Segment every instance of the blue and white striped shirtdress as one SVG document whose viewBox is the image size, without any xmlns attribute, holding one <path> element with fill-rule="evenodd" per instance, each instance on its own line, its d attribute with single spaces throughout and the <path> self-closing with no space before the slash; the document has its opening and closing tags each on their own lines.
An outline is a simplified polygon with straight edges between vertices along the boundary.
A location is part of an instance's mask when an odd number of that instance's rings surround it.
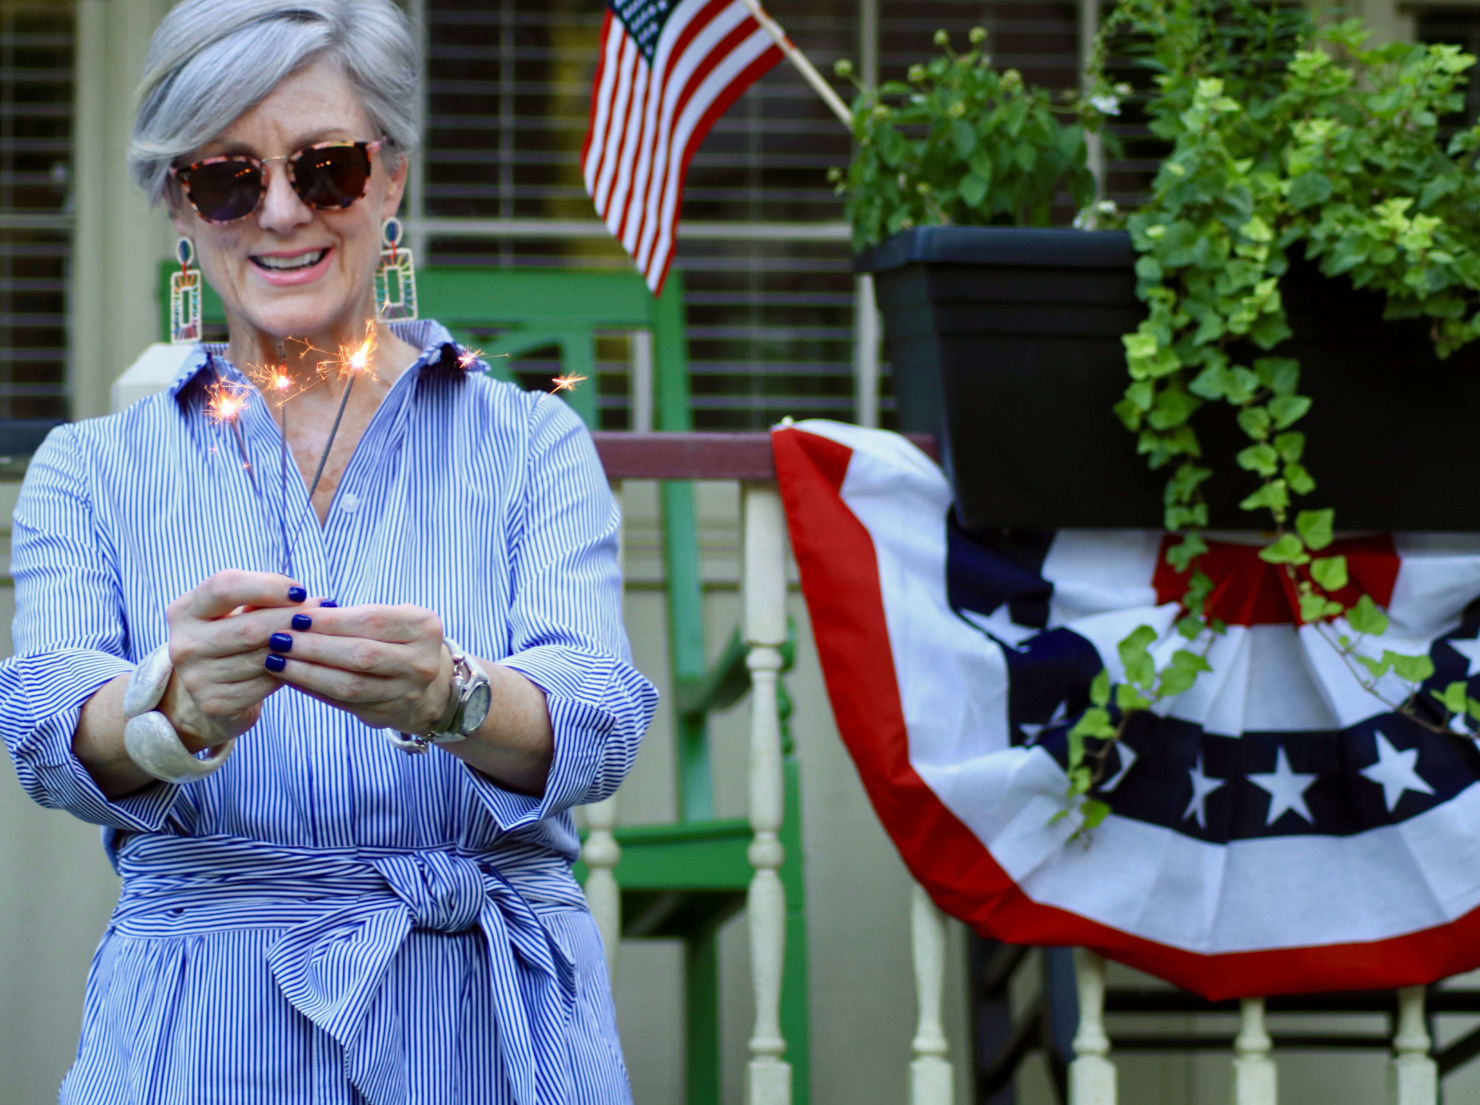
<svg viewBox="0 0 1480 1105">
<path fill-rule="evenodd" d="M 569 808 L 613 793 L 629 768 L 655 706 L 655 689 L 632 665 L 621 619 L 616 539 L 619 517 L 588 434 L 564 402 L 462 371 L 447 330 L 423 321 L 397 327 L 424 354 L 391 388 L 358 445 L 321 531 L 296 471 L 281 480 L 279 431 L 259 398 L 240 416 L 256 486 L 228 429 L 204 417 L 205 386 L 220 376 L 242 382 L 219 348 L 201 348 L 171 388 L 115 415 L 57 428 L 33 458 L 14 518 L 15 656 L 0 667 L 0 731 L 34 799 L 99 824 L 124 889 L 90 970 L 79 1051 L 60 1098 L 79 1105 L 352 1105 L 594 1105 L 630 1101 L 598 935 L 569 868 L 579 846 Z M 555 755 L 543 798 L 512 794 L 442 750 L 410 757 L 349 715 L 284 687 L 219 772 L 188 786 L 158 784 L 110 803 L 70 751 L 84 700 L 166 639 L 166 603 L 222 568 L 280 570 L 284 530 L 307 518 L 294 548 L 294 575 L 313 593 L 350 603 L 412 603 L 435 610 L 463 648 L 518 669 L 547 693 Z"/>
</svg>

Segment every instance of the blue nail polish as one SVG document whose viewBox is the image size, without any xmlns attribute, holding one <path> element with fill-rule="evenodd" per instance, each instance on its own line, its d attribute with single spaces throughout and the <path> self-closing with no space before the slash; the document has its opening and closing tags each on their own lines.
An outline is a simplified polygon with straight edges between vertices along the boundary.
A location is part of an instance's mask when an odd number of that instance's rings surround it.
<svg viewBox="0 0 1480 1105">
<path fill-rule="evenodd" d="M 327 599 L 320 603 L 321 608 L 338 608 L 337 602 Z"/>
<path fill-rule="evenodd" d="M 291 651 L 293 643 L 292 637 L 286 633 L 275 633 L 270 636 L 269 643 L 269 648 L 275 652 L 286 653 Z"/>
<path fill-rule="evenodd" d="M 309 615 L 303 614 L 297 614 L 292 617 L 291 624 L 292 628 L 297 631 L 308 631 L 312 626 L 312 619 Z"/>
<path fill-rule="evenodd" d="M 286 663 L 286 658 L 280 655 L 274 654 L 270 654 L 265 658 L 264 665 L 267 670 L 274 673 L 280 673 L 285 669 Z"/>
<path fill-rule="evenodd" d="M 291 586 L 288 590 L 288 597 L 291 603 L 301 603 L 307 600 L 308 594 L 307 590 L 303 587 L 299 586 Z"/>
</svg>

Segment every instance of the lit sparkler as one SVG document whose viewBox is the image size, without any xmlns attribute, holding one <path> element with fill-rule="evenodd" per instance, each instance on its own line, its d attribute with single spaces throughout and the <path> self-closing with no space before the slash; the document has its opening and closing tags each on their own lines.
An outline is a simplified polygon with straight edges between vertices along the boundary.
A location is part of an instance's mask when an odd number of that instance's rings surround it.
<svg viewBox="0 0 1480 1105">
<path fill-rule="evenodd" d="M 552 378 L 552 387 L 549 394 L 556 394 L 562 392 L 573 391 L 577 385 L 587 380 L 587 376 L 574 373 L 569 373 Z"/>
<path fill-rule="evenodd" d="M 240 424 L 240 416 L 248 405 L 250 391 L 244 386 L 218 377 L 217 382 L 207 388 L 206 413 L 212 422 L 228 427 L 237 445 L 243 466 L 248 473 L 255 492 L 261 497 Z"/>
<path fill-rule="evenodd" d="M 216 383 L 207 387 L 207 398 L 206 411 L 209 418 L 217 424 L 234 424 L 241 413 L 247 407 L 249 400 L 249 391 L 245 386 L 229 381 L 220 380 Z"/>
<path fill-rule="evenodd" d="M 458 359 L 460 366 L 465 370 L 471 369 L 482 355 L 482 350 L 472 349 L 465 349 Z"/>
</svg>

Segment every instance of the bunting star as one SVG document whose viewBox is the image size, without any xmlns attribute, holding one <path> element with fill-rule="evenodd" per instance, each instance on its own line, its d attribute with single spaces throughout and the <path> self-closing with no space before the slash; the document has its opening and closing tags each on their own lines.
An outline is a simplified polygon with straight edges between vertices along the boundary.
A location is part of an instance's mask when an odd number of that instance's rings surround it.
<svg viewBox="0 0 1480 1105">
<path fill-rule="evenodd" d="M 1418 748 L 1398 751 L 1380 731 L 1375 731 L 1378 762 L 1363 769 L 1359 772 L 1370 781 L 1382 787 L 1387 810 L 1391 813 L 1407 790 L 1432 796 L 1435 790 L 1416 771 Z"/>
<path fill-rule="evenodd" d="M 1466 639 L 1447 638 L 1447 642 L 1451 648 L 1465 658 L 1468 663 L 1467 677 L 1475 676 L 1480 667 L 1480 638 L 1473 637 Z"/>
<path fill-rule="evenodd" d="M 1062 699 L 1046 723 L 1020 723 L 1018 727 L 1025 735 L 1027 745 L 1035 744 L 1044 729 L 1054 726 L 1066 720 L 1067 716 L 1067 701 Z"/>
<path fill-rule="evenodd" d="M 1199 755 L 1195 768 L 1189 770 L 1193 792 L 1192 797 L 1183 815 L 1183 820 L 1195 814 L 1198 825 L 1203 829 L 1207 829 L 1205 805 L 1208 796 L 1225 785 L 1226 780 L 1208 777 L 1204 774 L 1201 755 Z"/>
<path fill-rule="evenodd" d="M 1101 793 L 1113 791 L 1131 770 L 1137 759 L 1137 753 L 1122 739 L 1117 741 L 1115 746 L 1118 753 L 1120 766 L 1118 771 L 1107 781 L 1098 788 Z"/>
<path fill-rule="evenodd" d="M 1269 794 L 1270 798 L 1266 821 L 1267 826 L 1272 825 L 1287 812 L 1292 811 L 1308 822 L 1313 824 L 1313 818 L 1306 804 L 1304 794 L 1318 778 L 1318 774 L 1295 773 L 1290 769 L 1285 748 L 1279 747 L 1277 754 L 1277 764 L 1273 773 L 1248 774 L 1247 778 Z"/>
</svg>

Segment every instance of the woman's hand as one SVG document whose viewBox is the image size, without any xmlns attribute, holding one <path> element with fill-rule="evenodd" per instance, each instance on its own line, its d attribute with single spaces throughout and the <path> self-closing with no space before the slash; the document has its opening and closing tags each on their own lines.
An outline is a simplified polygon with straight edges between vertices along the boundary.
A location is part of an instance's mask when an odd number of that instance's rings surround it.
<svg viewBox="0 0 1480 1105">
<path fill-rule="evenodd" d="M 263 667 L 272 635 L 290 629 L 294 615 L 303 613 L 306 594 L 291 578 L 275 574 L 230 570 L 217 573 L 170 604 L 167 611 L 170 653 L 174 671 L 158 708 L 171 720 L 186 747 L 192 751 L 217 746 L 253 727 L 260 714 L 262 701 L 281 687 Z"/>
<path fill-rule="evenodd" d="M 428 733 L 446 713 L 451 692 L 452 660 L 444 642 L 442 622 L 435 612 L 412 605 L 367 605 L 343 608 L 318 608 L 307 612 L 312 625 L 266 642 L 280 660 L 258 657 L 258 669 L 278 667 L 277 678 L 333 706 L 346 710 L 369 726 L 413 733 Z"/>
<path fill-rule="evenodd" d="M 270 641 L 277 678 L 318 699 L 352 714 L 370 726 L 412 733 L 430 733 L 448 711 L 453 667 L 449 650 L 444 646 L 443 625 L 436 613 L 413 605 L 342 607 L 310 610 L 311 626 Z M 469 657 L 490 679 L 491 708 L 481 727 L 464 741 L 439 745 L 508 789 L 537 796 L 543 793 L 554 756 L 553 728 L 544 692 L 521 673 L 504 665 Z"/>
</svg>

